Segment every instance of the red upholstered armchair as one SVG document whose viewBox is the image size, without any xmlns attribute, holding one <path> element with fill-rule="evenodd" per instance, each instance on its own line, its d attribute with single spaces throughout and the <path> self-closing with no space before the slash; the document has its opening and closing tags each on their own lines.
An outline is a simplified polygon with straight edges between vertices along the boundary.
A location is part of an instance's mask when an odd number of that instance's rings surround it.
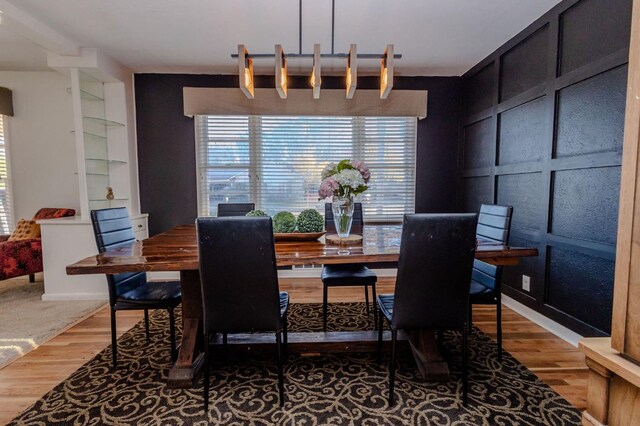
<svg viewBox="0 0 640 426">
<path fill-rule="evenodd" d="M 34 282 L 34 274 L 43 271 L 42 252 L 41 238 L 7 241 L 10 235 L 0 235 L 0 280 L 3 280 L 25 275 L 29 275 L 30 282 Z M 33 219 L 35 220 L 67 217 L 75 215 L 75 210 L 64 208 L 42 208 L 36 214 Z"/>
</svg>

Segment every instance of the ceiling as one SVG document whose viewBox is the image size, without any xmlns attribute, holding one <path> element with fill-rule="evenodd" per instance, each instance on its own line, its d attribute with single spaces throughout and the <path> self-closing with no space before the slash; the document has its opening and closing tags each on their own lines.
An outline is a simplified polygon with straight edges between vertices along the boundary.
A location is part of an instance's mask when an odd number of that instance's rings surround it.
<svg viewBox="0 0 640 426">
<path fill-rule="evenodd" d="M 245 43 L 250 53 L 273 53 L 275 43 L 282 44 L 286 52 L 298 53 L 299 0 L 5 0 L 40 22 L 83 47 L 95 47 L 137 72 L 237 73 L 237 63 L 229 55 L 236 52 L 238 43 Z M 335 0 L 335 52 L 346 52 L 352 42 L 358 44 L 358 53 L 382 53 L 386 44 L 392 43 L 403 58 L 395 63 L 396 73 L 403 75 L 461 75 L 543 14 L 561 0 Z M 304 53 L 312 53 L 314 43 L 321 43 L 323 53 L 331 52 L 331 0 L 302 0 L 302 47 Z M 47 63 L 44 51 L 2 28 L 0 23 L 0 69 L 37 69 Z M 323 73 L 344 73 L 344 60 L 322 59 Z M 287 63 L 293 73 L 308 73 L 311 65 L 309 59 L 292 60 Z M 379 72 L 379 60 L 359 60 L 358 67 L 361 74 Z M 254 64 L 257 73 L 273 73 L 273 59 L 257 59 Z"/>
</svg>

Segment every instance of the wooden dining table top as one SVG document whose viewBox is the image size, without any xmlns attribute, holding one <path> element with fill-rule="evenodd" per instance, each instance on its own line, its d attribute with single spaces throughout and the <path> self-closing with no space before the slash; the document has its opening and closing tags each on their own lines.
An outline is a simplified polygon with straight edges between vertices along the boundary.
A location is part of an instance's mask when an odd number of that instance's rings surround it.
<svg viewBox="0 0 640 426">
<path fill-rule="evenodd" d="M 174 271 L 197 270 L 199 266 L 195 224 L 178 226 L 168 231 L 141 241 L 80 260 L 66 268 L 67 274 L 72 275 L 150 271 Z M 324 236 L 315 241 L 276 242 L 275 246 L 277 266 L 320 264 L 361 263 L 393 263 L 398 261 L 399 255 L 402 225 L 397 225 L 364 225 L 362 244 L 347 246 L 326 244 Z M 517 264 L 520 258 L 539 255 L 535 247 L 515 247 L 479 242 L 476 252 L 476 258 L 495 264 L 506 265 Z"/>
</svg>

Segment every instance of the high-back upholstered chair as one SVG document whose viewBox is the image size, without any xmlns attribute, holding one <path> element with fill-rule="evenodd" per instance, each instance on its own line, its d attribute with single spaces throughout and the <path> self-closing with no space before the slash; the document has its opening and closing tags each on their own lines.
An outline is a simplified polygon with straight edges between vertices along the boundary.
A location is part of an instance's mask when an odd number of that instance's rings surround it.
<svg viewBox="0 0 640 426">
<path fill-rule="evenodd" d="M 393 404 L 394 392 L 396 340 L 398 330 L 440 330 L 453 329 L 462 331 L 463 361 L 463 403 L 467 402 L 468 381 L 467 364 L 468 349 L 467 349 L 469 286 L 475 250 L 475 235 L 477 214 L 415 214 L 405 216 L 403 225 L 395 295 L 380 295 L 377 299 L 380 315 L 378 342 L 380 351 L 382 344 L 382 317 L 386 318 L 390 325 L 392 337 L 392 351 L 389 369 L 389 403 Z"/>
<path fill-rule="evenodd" d="M 179 281 L 147 282 L 146 273 L 142 272 L 134 273 L 107 274 L 111 320 L 112 355 L 113 369 L 117 367 L 116 312 L 120 310 L 144 310 L 146 335 L 149 340 L 149 309 L 167 309 L 169 313 L 171 349 L 171 357 L 175 360 L 176 352 L 174 314 L 174 309 L 181 303 L 181 290 Z M 113 208 L 91 211 L 92 222 L 97 246 L 100 253 L 130 244 L 136 241 L 134 237 L 132 225 L 127 209 L 123 208 Z"/>
<path fill-rule="evenodd" d="M 29 275 L 29 282 L 35 282 L 35 273 L 43 272 L 42 246 L 41 238 L 20 239 L 9 241 L 10 235 L 0 235 L 0 280 L 8 279 L 25 275 Z M 75 215 L 75 210 L 68 208 L 40 208 L 34 216 L 32 220 L 53 219 L 67 217 L 71 217 Z"/>
<path fill-rule="evenodd" d="M 203 305 L 204 367 L 204 391 L 205 411 L 208 411 L 209 377 L 209 362 L 210 346 L 217 333 L 229 333 L 270 331 L 275 332 L 279 385 L 280 405 L 284 405 L 284 390 L 282 360 L 283 333 L 286 347 L 286 318 L 289 297 L 287 293 L 279 291 L 272 224 L 271 217 L 224 217 L 222 218 L 198 218 L 196 222 L 198 239 L 201 286 Z"/>
<path fill-rule="evenodd" d="M 321 274 L 321 278 L 323 283 L 323 330 L 327 332 L 328 291 L 328 287 L 335 286 L 364 286 L 366 306 L 367 314 L 369 311 L 369 296 L 368 289 L 370 285 L 372 289 L 372 299 L 375 304 L 376 296 L 376 288 L 377 276 L 372 270 L 361 264 L 344 264 L 340 265 L 330 265 L 324 266 Z M 362 234 L 364 225 L 362 203 L 355 203 L 351 233 L 356 234 Z M 325 228 L 328 233 L 336 233 L 336 231 L 331 203 L 325 203 Z M 377 309 L 373 308 L 374 324 L 377 324 Z"/>
<path fill-rule="evenodd" d="M 249 212 L 255 209 L 255 203 L 219 203 L 217 217 L 241 216 L 245 216 Z"/>
<path fill-rule="evenodd" d="M 490 304 L 496 306 L 498 360 L 502 360 L 502 335 L 501 312 L 501 289 L 502 267 L 486 263 L 479 260 L 474 260 L 474 264 L 470 289 L 469 324 L 472 324 L 472 304 Z M 512 213 L 512 206 L 490 205 L 482 204 L 480 210 L 476 235 L 479 244 L 493 244 L 508 245 Z"/>
</svg>

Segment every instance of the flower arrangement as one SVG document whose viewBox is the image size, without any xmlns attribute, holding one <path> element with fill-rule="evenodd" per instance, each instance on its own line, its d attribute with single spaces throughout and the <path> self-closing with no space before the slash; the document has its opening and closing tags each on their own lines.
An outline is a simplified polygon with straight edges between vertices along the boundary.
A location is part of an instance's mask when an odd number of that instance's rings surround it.
<svg viewBox="0 0 640 426">
<path fill-rule="evenodd" d="M 364 192 L 369 188 L 367 185 L 370 179 L 370 171 L 363 161 L 356 161 L 352 162 L 348 159 L 344 159 L 337 164 L 331 163 L 326 166 L 322 172 L 322 180 L 318 192 L 320 200 L 335 196 L 342 197 L 356 196 Z"/>
</svg>

